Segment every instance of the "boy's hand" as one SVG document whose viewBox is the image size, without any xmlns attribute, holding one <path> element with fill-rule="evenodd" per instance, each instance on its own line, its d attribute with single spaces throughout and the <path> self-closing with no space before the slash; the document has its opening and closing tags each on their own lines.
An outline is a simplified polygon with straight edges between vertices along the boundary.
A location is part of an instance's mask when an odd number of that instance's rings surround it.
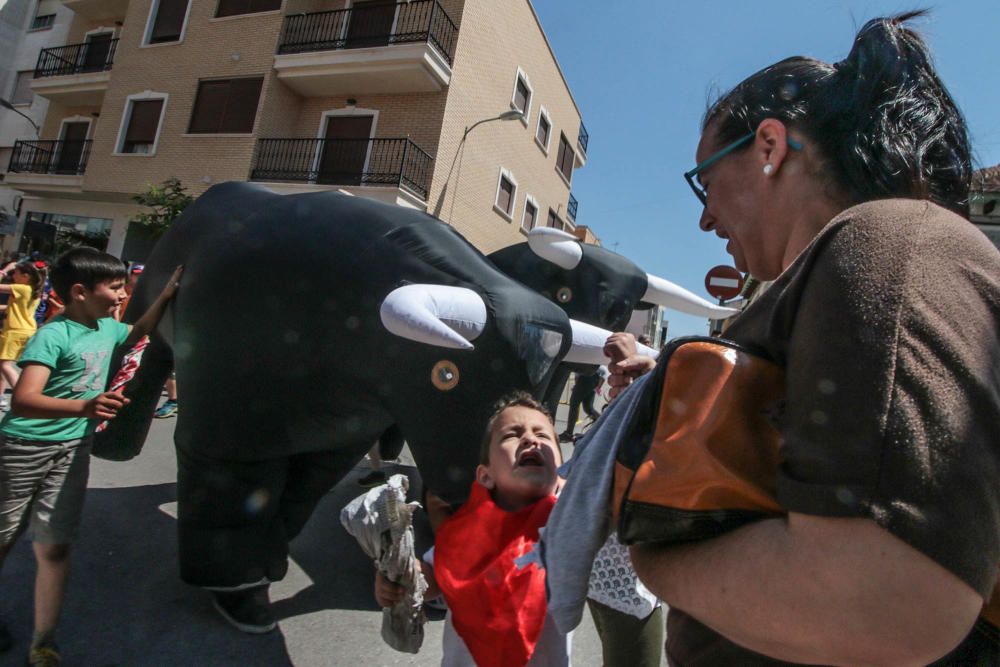
<svg viewBox="0 0 1000 667">
<path fill-rule="evenodd" d="M 376 571 L 375 578 L 375 598 L 380 607 L 387 608 L 392 606 L 403 599 L 405 595 L 405 590 L 403 586 L 392 582 L 385 578 L 380 571 Z"/>
<path fill-rule="evenodd" d="M 84 409 L 85 415 L 89 418 L 105 420 L 114 418 L 119 410 L 130 402 L 121 392 L 105 392 L 87 401 Z"/>
<path fill-rule="evenodd" d="M 161 293 L 161 297 L 168 300 L 174 296 L 180 284 L 180 280 L 184 270 L 183 265 L 178 265 L 169 279 L 166 285 Z"/>
</svg>

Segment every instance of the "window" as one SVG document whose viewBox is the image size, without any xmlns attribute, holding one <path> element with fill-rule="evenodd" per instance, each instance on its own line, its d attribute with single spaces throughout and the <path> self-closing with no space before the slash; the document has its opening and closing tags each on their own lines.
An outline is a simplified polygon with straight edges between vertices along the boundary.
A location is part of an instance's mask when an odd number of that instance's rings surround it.
<svg viewBox="0 0 1000 667">
<path fill-rule="evenodd" d="M 558 229 L 563 230 L 565 226 L 562 220 L 557 215 L 554 210 L 550 209 L 549 208 L 546 226 L 549 227 Z"/>
<path fill-rule="evenodd" d="M 523 116 L 522 121 L 526 126 L 530 110 L 532 94 L 532 90 L 525 73 L 518 67 L 512 99 L 510 103 L 511 108 L 522 112 Z"/>
<path fill-rule="evenodd" d="M 33 20 L 29 30 L 40 30 L 49 29 L 53 26 L 56 15 L 54 14 L 48 14 L 46 15 L 36 15 Z"/>
<path fill-rule="evenodd" d="M 151 154 L 155 153 L 156 146 L 165 98 L 164 96 L 153 99 L 129 99 L 126 108 L 125 118 L 119 140 L 119 153 L 132 154 Z"/>
<path fill-rule="evenodd" d="M 517 184 L 510 172 L 505 169 L 501 168 L 498 182 L 494 208 L 506 218 L 511 221 L 516 197 Z"/>
<path fill-rule="evenodd" d="M 521 225 L 523 230 L 527 232 L 533 229 L 536 225 L 538 209 L 537 202 L 529 194 L 525 200 L 524 210 Z"/>
<path fill-rule="evenodd" d="M 538 123 L 537 125 L 535 139 L 538 144 L 547 155 L 549 148 L 549 141 L 551 133 L 551 120 L 545 108 L 541 107 L 539 113 Z"/>
<path fill-rule="evenodd" d="M 151 8 L 151 14 L 145 44 L 154 44 L 174 42 L 181 40 L 188 8 L 188 0 L 155 0 Z"/>
<path fill-rule="evenodd" d="M 31 104 L 33 100 L 33 94 L 30 85 L 33 78 L 33 70 L 21 71 L 17 73 L 14 87 L 10 100 L 12 104 Z"/>
<path fill-rule="evenodd" d="M 557 156 L 556 167 L 560 174 L 563 176 L 567 183 L 571 183 L 574 163 L 575 158 L 575 154 L 564 134 L 561 134 L 559 150 Z"/>
<path fill-rule="evenodd" d="M 216 17 L 222 17 L 262 12 L 281 10 L 281 0 L 219 0 Z"/>
<path fill-rule="evenodd" d="M 263 77 L 205 81 L 200 81 L 188 133 L 252 133 L 263 80 Z"/>
</svg>

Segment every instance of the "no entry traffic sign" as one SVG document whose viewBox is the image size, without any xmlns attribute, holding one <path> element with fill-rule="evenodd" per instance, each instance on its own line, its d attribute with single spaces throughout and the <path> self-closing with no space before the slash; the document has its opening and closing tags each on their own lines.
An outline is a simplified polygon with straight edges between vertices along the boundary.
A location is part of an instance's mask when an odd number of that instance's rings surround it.
<svg viewBox="0 0 1000 667">
<path fill-rule="evenodd" d="M 724 265 L 719 265 L 709 270 L 705 279 L 705 287 L 709 294 L 719 299 L 729 299 L 738 296 L 742 289 L 744 284 L 744 277 L 736 268 Z"/>
</svg>

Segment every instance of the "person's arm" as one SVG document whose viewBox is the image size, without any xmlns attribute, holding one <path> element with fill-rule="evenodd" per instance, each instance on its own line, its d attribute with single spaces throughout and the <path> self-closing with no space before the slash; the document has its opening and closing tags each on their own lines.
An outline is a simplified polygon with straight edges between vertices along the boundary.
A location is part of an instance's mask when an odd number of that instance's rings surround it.
<svg viewBox="0 0 1000 667">
<path fill-rule="evenodd" d="M 46 396 L 43 392 L 51 372 L 50 368 L 42 364 L 28 363 L 23 370 L 13 392 L 11 411 L 15 416 L 33 418 L 49 419 L 85 417 L 95 419 L 110 419 L 116 416 L 117 412 L 130 401 L 119 392 L 105 392 L 90 400 L 76 399 L 63 399 Z"/>
<path fill-rule="evenodd" d="M 183 266 L 178 266 L 157 298 L 144 314 L 133 324 L 129 326 L 129 334 L 124 343 L 127 347 L 133 345 L 144 336 L 150 333 L 158 324 L 161 319 L 170 300 L 175 294 L 180 283 L 180 279 L 183 273 Z"/>
<path fill-rule="evenodd" d="M 677 547 L 632 547 L 630 556 L 641 581 L 667 604 L 684 611 L 741 646 L 781 660 L 813 664 L 852 665 L 927 665 L 950 651 L 967 635 L 984 602 L 981 597 L 959 578 L 868 519 L 826 518 L 793 513 L 786 519 L 763 520 L 714 539 Z"/>
<path fill-rule="evenodd" d="M 636 342 L 634 335 L 626 332 L 615 332 L 607 340 L 604 347 L 604 353 L 610 360 L 607 366 L 609 373 L 608 382 L 610 399 L 613 399 L 632 383 L 634 379 L 654 369 L 656 365 L 656 360 L 637 353 Z"/>
<path fill-rule="evenodd" d="M 13 289 L 13 284 L 0 284 L 0 294 L 12 294 L 14 290 Z"/>
</svg>

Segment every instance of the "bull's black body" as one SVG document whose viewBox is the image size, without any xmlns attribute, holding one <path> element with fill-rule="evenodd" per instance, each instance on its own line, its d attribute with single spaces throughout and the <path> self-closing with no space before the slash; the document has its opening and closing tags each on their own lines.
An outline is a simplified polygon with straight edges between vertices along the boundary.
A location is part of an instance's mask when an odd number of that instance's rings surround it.
<svg viewBox="0 0 1000 667">
<path fill-rule="evenodd" d="M 228 183 L 211 188 L 179 218 L 153 251 L 125 318 L 134 319 L 149 305 L 177 264 L 186 266 L 181 289 L 148 349 L 139 372 L 126 391 L 133 401 L 100 437 L 94 451 L 110 458 L 133 457 L 142 446 L 163 381 L 175 365 L 182 406 L 174 433 L 179 463 L 179 515 L 182 574 L 191 584 L 230 587 L 265 577 L 281 578 L 288 540 L 298 532 L 322 494 L 347 473 L 385 429 L 395 422 L 405 434 L 427 487 L 451 503 L 465 500 L 477 461 L 477 448 L 492 402 L 514 388 L 543 392 L 559 358 L 541 358 L 536 336 L 543 330 L 561 334 L 560 359 L 571 343 L 571 329 L 563 310 L 500 272 L 450 227 L 423 213 L 335 193 L 281 196 L 245 183 Z M 457 350 L 418 343 L 389 334 L 379 319 L 379 306 L 386 295 L 407 282 L 469 287 L 485 300 L 489 319 L 473 350 Z M 432 369 L 441 359 L 451 361 L 459 371 L 458 385 L 446 392 L 432 385 Z"/>
</svg>

